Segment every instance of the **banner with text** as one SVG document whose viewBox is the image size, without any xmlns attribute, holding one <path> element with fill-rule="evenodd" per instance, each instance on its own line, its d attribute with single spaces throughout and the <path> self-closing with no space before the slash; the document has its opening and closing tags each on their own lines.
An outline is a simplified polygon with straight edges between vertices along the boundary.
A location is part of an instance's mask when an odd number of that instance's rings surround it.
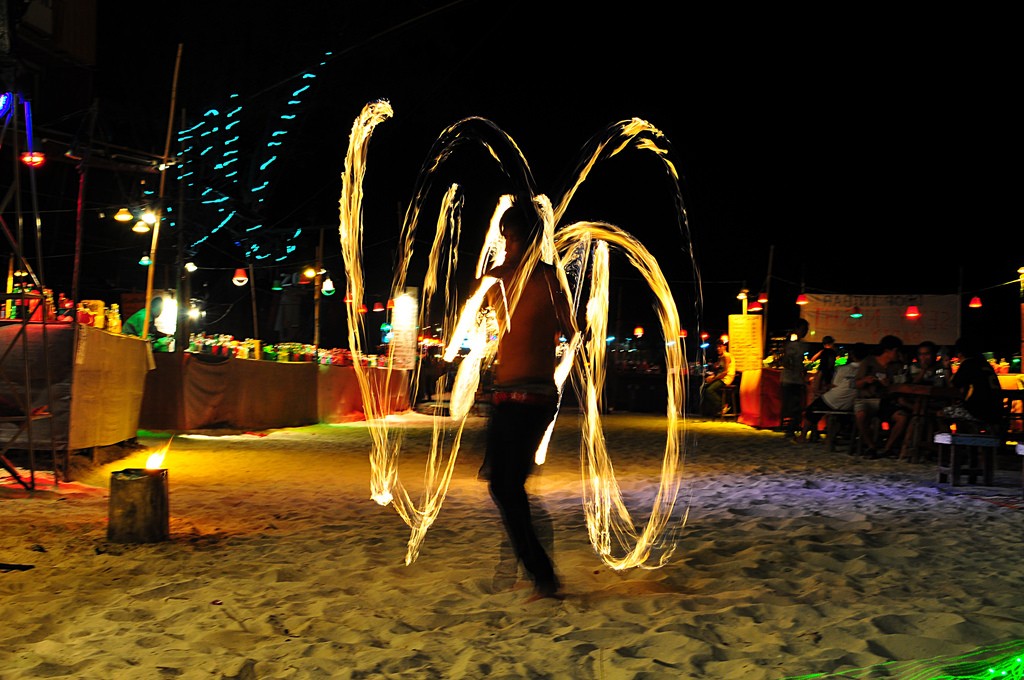
<svg viewBox="0 0 1024 680">
<path fill-rule="evenodd" d="M 728 318 L 729 335 L 730 337 L 729 350 L 733 357 L 736 372 L 760 369 L 763 367 L 763 346 L 762 317 L 758 315 L 744 315 L 730 314 Z"/>
<path fill-rule="evenodd" d="M 808 303 L 801 311 L 801 316 L 808 321 L 810 331 L 806 341 L 819 343 L 822 337 L 831 334 L 840 345 L 861 342 L 875 345 L 883 335 L 897 335 L 905 344 L 916 344 L 924 340 L 930 340 L 941 345 L 952 345 L 958 337 L 960 324 L 959 295 L 824 295 L 808 294 Z M 906 316 L 907 308 L 912 305 L 918 308 L 920 316 L 911 319 Z M 855 307 L 860 309 L 861 317 L 853 319 L 850 315 Z"/>
</svg>

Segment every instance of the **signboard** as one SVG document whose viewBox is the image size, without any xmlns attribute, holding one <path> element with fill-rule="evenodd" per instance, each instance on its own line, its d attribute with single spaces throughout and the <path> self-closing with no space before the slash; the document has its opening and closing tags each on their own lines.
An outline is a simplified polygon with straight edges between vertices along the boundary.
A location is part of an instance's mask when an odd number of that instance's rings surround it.
<svg viewBox="0 0 1024 680">
<path fill-rule="evenodd" d="M 807 294 L 809 302 L 801 311 L 801 317 L 809 322 L 808 342 L 820 342 L 825 335 L 832 335 L 839 344 L 861 343 L 876 344 L 883 335 L 896 335 L 906 344 L 915 344 L 928 339 L 940 345 L 952 345 L 959 335 L 960 319 L 960 297 L 956 295 L 823 295 Z M 906 316 L 907 308 L 912 305 L 918 308 L 920 316 L 911 319 Z M 861 317 L 853 319 L 850 315 L 855 307 L 860 309 Z"/>
<path fill-rule="evenodd" d="M 418 303 L 415 297 L 408 292 L 395 298 L 392 316 L 392 337 L 389 350 L 392 369 L 414 369 L 417 353 L 417 329 Z"/>
<path fill-rule="evenodd" d="M 733 314 L 728 316 L 729 339 L 729 350 L 734 360 L 735 370 L 739 372 L 763 368 L 763 345 L 762 318 L 758 315 L 751 315 Z"/>
</svg>

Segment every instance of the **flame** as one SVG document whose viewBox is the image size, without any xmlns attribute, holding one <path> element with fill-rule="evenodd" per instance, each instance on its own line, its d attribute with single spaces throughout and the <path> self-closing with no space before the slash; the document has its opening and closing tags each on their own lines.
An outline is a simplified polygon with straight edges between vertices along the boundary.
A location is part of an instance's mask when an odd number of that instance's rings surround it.
<svg viewBox="0 0 1024 680">
<path fill-rule="evenodd" d="M 150 455 L 147 459 L 145 469 L 150 470 L 160 469 L 162 465 L 173 439 L 173 436 L 160 450 Z"/>
<path fill-rule="evenodd" d="M 666 441 L 658 491 L 645 524 L 633 520 L 623 499 L 604 440 L 601 421 L 608 308 L 608 247 L 620 251 L 651 288 L 664 337 L 676 337 L 682 325 L 670 288 L 655 258 L 638 240 L 614 225 L 598 222 L 560 224 L 571 199 L 597 164 L 632 148 L 655 153 L 675 186 L 680 231 L 688 230 L 676 168 L 670 160 L 662 132 L 637 117 L 612 126 L 577 167 L 575 181 L 556 203 L 536 191 L 527 161 L 514 141 L 487 119 L 466 118 L 448 127 L 436 141 L 417 179 L 414 197 L 406 209 L 397 261 L 410 263 L 416 230 L 435 172 L 463 141 L 477 140 L 501 166 L 519 193 L 535 201 L 544 229 L 527 249 L 520 269 L 502 289 L 510 317 L 531 269 L 540 261 L 556 266 L 560 285 L 576 309 L 585 304 L 588 322 L 572 336 L 554 375 L 561 403 L 562 387 L 571 373 L 580 403 L 584 443 L 580 456 L 584 482 L 583 503 L 591 542 L 600 558 L 613 569 L 662 567 L 675 548 L 671 535 L 686 522 L 688 507 L 677 513 L 684 455 L 680 424 L 685 356 L 678 343 L 666 343 Z M 381 505 L 391 505 L 410 528 L 405 563 L 410 564 L 417 558 L 422 541 L 438 515 L 450 485 L 466 419 L 479 383 L 480 369 L 493 360 L 497 336 L 492 333 L 493 312 L 481 310 L 484 292 L 496 281 L 484 273 L 502 257 L 503 247 L 496 228 L 502 212 L 511 204 L 511 196 L 502 196 L 495 209 L 476 267 L 477 290 L 463 305 L 453 282 L 458 262 L 463 198 L 456 183 L 446 191 L 437 219 L 420 303 L 421 327 L 435 293 L 444 297 L 443 341 L 448 362 L 454 360 L 465 337 L 473 348 L 462 360 L 451 388 L 450 418 L 434 417 L 432 442 L 420 499 L 414 499 L 400 481 L 397 462 L 402 443 L 401 433 L 392 435 L 360 361 L 353 362 L 372 439 L 370 497 Z M 363 182 L 370 138 L 376 127 L 394 115 L 388 101 L 368 103 L 353 125 L 342 178 L 342 193 L 339 203 L 339 235 L 351 299 L 346 299 L 350 347 L 354 359 L 362 354 L 363 319 L 355 312 L 363 296 L 362 227 Z M 404 291 L 408 267 L 397 267 L 392 292 Z M 589 298 L 584 300 L 582 280 L 594 258 Z M 543 463 L 554 420 L 536 453 L 537 463 Z M 438 378 L 436 393 L 446 392 L 450 377 Z M 419 379 L 415 372 L 413 392 Z"/>
</svg>

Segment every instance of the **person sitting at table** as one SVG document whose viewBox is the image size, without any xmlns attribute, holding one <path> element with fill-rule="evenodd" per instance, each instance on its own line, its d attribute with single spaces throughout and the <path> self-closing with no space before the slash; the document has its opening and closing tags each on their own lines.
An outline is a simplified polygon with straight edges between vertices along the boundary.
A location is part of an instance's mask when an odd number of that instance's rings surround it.
<svg viewBox="0 0 1024 680">
<path fill-rule="evenodd" d="M 951 386 L 960 390 L 962 396 L 953 404 L 943 408 L 940 412 L 941 417 L 955 421 L 959 430 L 979 432 L 994 428 L 1002 418 L 1002 400 L 998 378 L 993 368 L 983 355 L 975 340 L 969 337 L 961 337 L 956 342 L 954 351 L 959 363 L 951 381 Z"/>
<path fill-rule="evenodd" d="M 798 436 L 798 441 L 803 442 L 816 434 L 824 411 L 852 411 L 854 402 L 858 392 L 855 386 L 856 375 L 860 364 L 869 353 L 866 343 L 856 343 L 852 349 L 846 364 L 835 368 L 830 388 L 814 400 L 804 411 L 802 427 L 802 432 Z"/>
<path fill-rule="evenodd" d="M 865 447 L 864 454 L 867 459 L 894 456 L 893 450 L 905 430 L 910 418 L 910 410 L 892 398 L 886 398 L 885 393 L 888 386 L 894 383 L 893 377 L 902 367 L 899 357 L 903 344 L 901 339 L 893 335 L 885 335 L 879 341 L 877 354 L 869 355 L 861 363 L 856 376 L 855 385 L 859 393 L 854 402 L 854 420 L 860 438 Z M 877 417 L 880 422 L 890 423 L 890 433 L 881 450 L 871 422 Z"/>
<path fill-rule="evenodd" d="M 712 372 L 705 378 L 705 386 L 702 405 L 702 412 L 704 416 L 716 417 L 723 414 L 723 388 L 732 384 L 735 378 L 735 365 L 733 357 L 728 350 L 726 341 L 719 337 L 717 344 L 718 357 L 712 368 Z"/>
<path fill-rule="evenodd" d="M 948 387 L 948 381 L 947 372 L 939 362 L 939 349 L 936 343 L 929 340 L 924 340 L 918 344 L 917 349 L 916 361 L 910 367 L 910 384 L 924 384 L 936 387 Z"/>
</svg>

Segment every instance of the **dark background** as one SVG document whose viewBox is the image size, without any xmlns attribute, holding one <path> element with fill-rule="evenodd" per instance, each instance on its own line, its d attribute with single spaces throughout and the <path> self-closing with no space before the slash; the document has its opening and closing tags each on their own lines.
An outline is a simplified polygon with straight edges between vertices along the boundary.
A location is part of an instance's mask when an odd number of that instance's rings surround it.
<svg viewBox="0 0 1024 680">
<path fill-rule="evenodd" d="M 569 219 L 597 219 L 620 225 L 654 252 L 677 293 L 686 328 L 723 331 L 741 287 L 754 293 L 770 284 L 769 329 L 775 335 L 792 326 L 800 310 L 792 302 L 798 292 L 933 294 L 978 294 L 986 301 L 982 310 L 964 310 L 965 325 L 983 334 L 986 348 L 1005 357 L 1020 351 L 1018 267 L 1024 265 L 1020 222 L 1010 210 L 1011 86 L 1009 19 L 996 14 L 893 11 L 758 9 L 695 12 L 668 5 L 628 5 L 601 9 L 590 3 L 484 2 L 425 3 L 135 2 L 99 0 L 96 82 L 99 112 L 94 136 L 159 155 L 163 151 L 177 46 L 183 46 L 175 109 L 189 119 L 238 92 L 251 115 L 276 116 L 299 75 L 332 50 L 278 165 L 265 210 L 276 225 L 305 229 L 293 268 L 310 260 L 321 229 L 327 229 L 327 268 L 340 271 L 336 232 L 340 177 L 352 122 L 367 102 L 387 98 L 396 114 L 374 134 L 369 153 L 364 221 L 368 300 L 388 295 L 401 217 L 432 143 L 447 126 L 471 115 L 491 120 L 518 143 L 542 192 L 557 196 L 587 141 L 615 122 L 640 117 L 665 133 L 679 174 L 703 296 L 701 319 L 688 298 L 695 278 L 664 170 L 652 155 L 632 150 L 598 167 L 571 204 Z M 198 250 L 195 288 L 224 309 L 216 331 L 248 336 L 249 292 L 223 285 L 245 257 L 228 242 Z M 489 214 L 498 177 L 480 150 L 469 148 L 452 165 L 468 196 L 463 229 L 472 234 Z M 627 269 L 613 280 L 613 330 L 627 333 L 637 324 L 655 325 L 643 285 Z M 345 346 L 339 296 L 325 303 L 323 346 Z M 284 265 L 257 275 L 257 290 L 269 300 L 269 281 L 287 270 Z M 97 185 L 90 207 L 99 210 L 120 200 Z M 138 282 L 101 280 L 94 284 L 137 288 Z M 274 313 L 271 302 L 259 323 L 268 328 Z M 120 179 L 119 191 L 130 191 L 135 179 Z M 110 251 L 128 252 L 121 235 Z M 158 268 L 158 285 L 174 276 Z M 476 259 L 468 237 L 465 256 Z"/>
</svg>

